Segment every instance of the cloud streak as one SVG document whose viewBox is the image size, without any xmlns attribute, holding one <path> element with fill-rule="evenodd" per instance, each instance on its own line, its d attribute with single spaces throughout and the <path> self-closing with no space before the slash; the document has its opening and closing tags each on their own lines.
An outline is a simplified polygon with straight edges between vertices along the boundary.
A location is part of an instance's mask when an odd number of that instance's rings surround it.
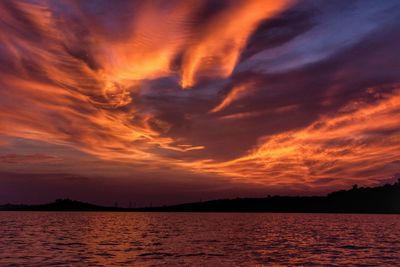
<svg viewBox="0 0 400 267">
<path fill-rule="evenodd" d="M 56 162 L 61 160 L 61 159 L 55 156 L 40 154 L 31 154 L 25 155 L 11 154 L 7 154 L 5 155 L 0 155 L 0 162 L 4 163 L 13 164 L 26 164 L 43 163 Z"/>
</svg>

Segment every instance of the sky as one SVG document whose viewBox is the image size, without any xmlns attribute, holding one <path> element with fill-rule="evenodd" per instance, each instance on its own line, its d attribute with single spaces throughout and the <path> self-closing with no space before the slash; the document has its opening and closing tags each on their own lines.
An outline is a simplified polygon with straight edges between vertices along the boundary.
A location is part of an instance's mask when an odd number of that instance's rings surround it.
<svg viewBox="0 0 400 267">
<path fill-rule="evenodd" d="M 335 190 L 346 189 L 353 185 L 372 186 L 394 181 L 400 172 L 400 2 L 396 0 L 377 1 L 373 0 L 285 0 L 279 1 L 257 0 L 156 0 L 149 1 L 74 0 L 0 0 L 0 203 L 43 203 L 59 198 L 68 198 L 108 205 L 118 202 L 121 207 L 133 203 L 138 206 L 169 204 L 218 198 L 255 197 L 278 194 L 289 195 L 322 195 Z"/>
</svg>

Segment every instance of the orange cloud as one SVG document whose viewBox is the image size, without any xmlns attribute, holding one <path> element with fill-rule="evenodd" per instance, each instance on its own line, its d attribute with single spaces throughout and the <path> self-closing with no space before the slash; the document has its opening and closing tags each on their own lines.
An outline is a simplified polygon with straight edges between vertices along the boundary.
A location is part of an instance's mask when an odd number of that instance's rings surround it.
<svg viewBox="0 0 400 267">
<path fill-rule="evenodd" d="M 253 85 L 253 84 L 249 82 L 247 83 L 241 84 L 233 88 L 225 97 L 219 104 L 210 111 L 211 113 L 215 113 L 220 111 L 224 109 L 230 105 L 235 101 L 239 99 L 244 96 L 248 95 L 249 91 Z"/>
<path fill-rule="evenodd" d="M 358 180 L 367 183 L 373 183 L 381 179 L 386 179 L 399 170 L 398 160 L 400 156 L 400 89 L 393 94 L 385 95 L 381 100 L 370 104 L 360 101 L 354 101 L 346 106 L 336 116 L 323 116 L 306 128 L 265 137 L 260 139 L 259 145 L 246 155 L 231 161 L 220 163 L 215 163 L 211 161 L 204 161 L 199 164 L 199 169 L 205 169 L 241 179 L 257 181 L 271 185 L 292 185 L 298 183 L 312 184 L 321 181 L 333 181 L 334 185 L 346 185 Z"/>
<path fill-rule="evenodd" d="M 196 76 L 200 75 L 225 78 L 230 76 L 246 43 L 248 38 L 262 20 L 268 18 L 287 7 L 289 1 L 276 1 L 249 0 L 245 1 L 239 1 L 210 21 L 204 29 L 199 29 L 200 33 L 192 44 L 184 51 L 181 84 L 184 89 L 193 86 L 196 82 Z"/>
</svg>

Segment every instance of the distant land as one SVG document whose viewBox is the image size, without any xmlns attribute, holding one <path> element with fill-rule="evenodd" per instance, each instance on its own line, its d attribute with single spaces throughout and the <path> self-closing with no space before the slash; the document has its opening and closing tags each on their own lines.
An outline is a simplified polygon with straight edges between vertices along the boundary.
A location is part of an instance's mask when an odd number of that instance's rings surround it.
<svg viewBox="0 0 400 267">
<path fill-rule="evenodd" d="M 326 196 L 268 196 L 264 198 L 247 198 L 225 199 L 166 206 L 138 208 L 129 208 L 107 207 L 66 199 L 59 199 L 52 203 L 37 205 L 18 205 L 10 204 L 0 205 L 0 211 L 106 211 L 129 212 L 254 212 L 299 213 L 368 213 L 391 214 L 400 214 L 400 178 L 396 183 L 375 187 L 359 187 L 355 184 L 352 189 L 338 191 L 331 193 Z"/>
</svg>

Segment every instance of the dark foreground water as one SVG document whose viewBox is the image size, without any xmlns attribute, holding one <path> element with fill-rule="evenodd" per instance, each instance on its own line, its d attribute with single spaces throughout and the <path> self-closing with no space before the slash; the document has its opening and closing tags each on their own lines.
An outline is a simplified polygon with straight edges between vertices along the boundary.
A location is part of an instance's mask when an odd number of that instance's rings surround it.
<svg viewBox="0 0 400 267">
<path fill-rule="evenodd" d="M 250 266 L 259 265 L 282 266 L 303 265 L 346 266 L 356 265 L 375 266 L 400 266 L 400 215 L 343 215 L 293 214 L 199 213 L 94 213 L 0 212 L 0 266 L 141 266 L 156 265 L 173 266 L 177 265 L 204 266 Z"/>
</svg>

